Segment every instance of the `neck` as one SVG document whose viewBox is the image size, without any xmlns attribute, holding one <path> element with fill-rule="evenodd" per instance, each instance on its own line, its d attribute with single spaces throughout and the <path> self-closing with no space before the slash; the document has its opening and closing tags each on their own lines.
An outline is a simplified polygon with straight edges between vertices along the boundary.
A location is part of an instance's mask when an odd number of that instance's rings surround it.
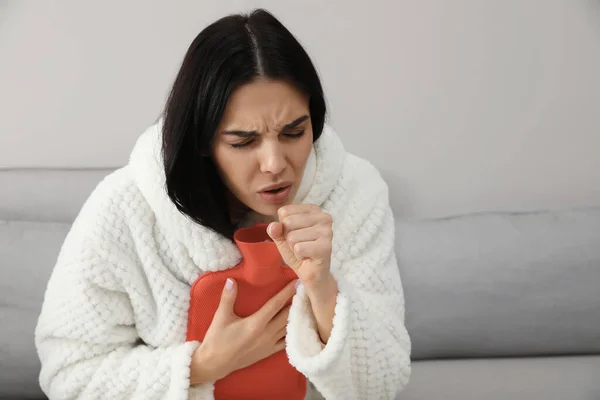
<svg viewBox="0 0 600 400">
<path fill-rule="evenodd" d="M 273 216 L 263 215 L 250 210 L 243 217 L 237 224 L 238 228 L 248 227 L 259 224 L 268 224 L 272 222 L 277 221 L 277 217 Z"/>
<path fill-rule="evenodd" d="M 244 204 L 239 201 L 231 192 L 228 192 L 227 199 L 229 206 L 230 219 L 233 224 L 237 225 L 246 218 L 246 217 L 251 210 Z"/>
<path fill-rule="evenodd" d="M 236 197 L 229 193 L 228 198 L 230 213 L 230 218 L 232 223 L 239 228 L 246 227 L 257 224 L 267 224 L 278 220 L 276 216 L 272 216 L 260 214 L 254 211 L 239 201 Z"/>
<path fill-rule="evenodd" d="M 248 217 L 253 223 L 258 224 L 267 224 L 278 220 L 276 216 L 263 215 L 253 211 L 248 212 Z"/>
</svg>

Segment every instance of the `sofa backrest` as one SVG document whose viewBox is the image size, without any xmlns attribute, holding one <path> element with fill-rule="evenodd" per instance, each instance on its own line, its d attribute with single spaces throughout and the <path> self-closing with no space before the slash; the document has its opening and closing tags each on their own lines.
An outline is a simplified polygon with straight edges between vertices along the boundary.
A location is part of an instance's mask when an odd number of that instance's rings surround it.
<svg viewBox="0 0 600 400">
<path fill-rule="evenodd" d="M 468 215 L 427 221 L 398 221 L 396 235 L 398 260 L 405 292 L 407 326 L 413 342 L 413 359 L 456 357 L 531 356 L 600 353 L 600 207 L 572 210 Z"/>
<path fill-rule="evenodd" d="M 10 170 L 0 170 L 0 220 L 17 220 L 63 222 L 71 223 L 79 211 L 84 202 L 101 179 L 113 171 L 112 169 L 12 169 Z"/>
</svg>

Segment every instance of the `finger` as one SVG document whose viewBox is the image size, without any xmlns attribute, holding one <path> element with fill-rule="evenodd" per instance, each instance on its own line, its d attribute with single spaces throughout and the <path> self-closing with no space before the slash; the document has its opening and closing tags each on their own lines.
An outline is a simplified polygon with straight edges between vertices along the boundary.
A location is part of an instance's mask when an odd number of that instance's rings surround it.
<svg viewBox="0 0 600 400">
<path fill-rule="evenodd" d="M 319 238 L 319 239 L 312 241 L 301 242 L 294 245 L 293 249 L 298 258 L 305 259 L 303 258 L 317 259 L 326 256 L 330 254 L 332 249 L 331 241 L 325 238 Z"/>
<path fill-rule="evenodd" d="M 269 323 L 268 329 L 273 333 L 275 333 L 287 326 L 288 319 L 289 315 L 290 306 L 288 305 L 281 310 L 277 314 Z"/>
<path fill-rule="evenodd" d="M 305 242 L 315 241 L 321 238 L 326 238 L 331 240 L 333 235 L 331 229 L 320 225 L 295 230 L 287 234 L 286 241 L 292 250 L 294 250 L 294 246 L 298 243 Z"/>
<path fill-rule="evenodd" d="M 280 254 L 281 254 L 283 260 L 286 264 L 294 269 L 296 269 L 299 261 L 295 255 L 293 251 L 287 243 L 283 234 L 283 225 L 278 222 L 272 222 L 267 228 L 267 232 L 268 234 L 276 245 Z"/>
<path fill-rule="evenodd" d="M 234 311 L 235 300 L 237 295 L 237 287 L 236 282 L 232 279 L 228 278 L 225 283 L 223 288 L 219 305 L 215 314 L 215 318 L 218 318 L 222 320 L 235 316 Z"/>
<path fill-rule="evenodd" d="M 275 336 L 275 340 L 280 341 L 278 340 L 284 339 L 287 333 L 287 327 L 284 327 L 277 332 Z"/>
<path fill-rule="evenodd" d="M 283 233 L 285 237 L 292 231 L 310 227 L 315 226 L 331 227 L 332 223 L 331 217 L 327 213 L 319 212 L 321 213 L 307 214 L 295 214 L 284 218 L 280 220 L 284 228 L 284 232 Z"/>
<path fill-rule="evenodd" d="M 291 282 L 287 285 L 279 292 L 274 296 L 257 311 L 257 312 L 251 316 L 267 323 L 272 320 L 275 315 L 284 307 L 289 299 L 296 293 L 296 288 L 297 280 Z"/>
<path fill-rule="evenodd" d="M 272 349 L 271 355 L 283 350 L 286 348 L 286 342 L 285 338 L 283 338 L 276 342 Z"/>
<path fill-rule="evenodd" d="M 321 212 L 321 208 L 314 204 L 291 204 L 281 207 L 278 211 L 278 216 L 280 220 L 292 215 L 297 214 L 310 214 L 317 213 Z"/>
</svg>

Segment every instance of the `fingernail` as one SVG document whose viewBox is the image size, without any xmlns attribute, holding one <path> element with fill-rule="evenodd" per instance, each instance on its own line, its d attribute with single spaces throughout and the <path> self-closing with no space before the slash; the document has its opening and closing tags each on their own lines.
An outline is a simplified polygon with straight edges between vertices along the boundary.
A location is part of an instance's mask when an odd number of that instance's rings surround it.
<svg viewBox="0 0 600 400">
<path fill-rule="evenodd" d="M 231 291 L 233 288 L 234 284 L 233 280 L 232 280 L 228 278 L 225 285 L 226 290 Z"/>
<path fill-rule="evenodd" d="M 298 289 L 299 285 L 300 287 L 301 281 L 299 279 L 297 280 L 296 281 L 294 285 L 294 288 L 297 289 Z"/>
</svg>

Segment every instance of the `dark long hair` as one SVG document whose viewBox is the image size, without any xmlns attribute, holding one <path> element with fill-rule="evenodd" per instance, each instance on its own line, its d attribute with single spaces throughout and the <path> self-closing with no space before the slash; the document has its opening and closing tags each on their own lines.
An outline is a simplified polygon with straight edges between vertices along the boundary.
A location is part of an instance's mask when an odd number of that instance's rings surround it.
<svg viewBox="0 0 600 400">
<path fill-rule="evenodd" d="M 217 130 L 229 98 L 235 89 L 260 77 L 286 81 L 308 95 L 314 141 L 318 139 L 322 132 L 326 113 L 326 106 L 322 88 L 317 72 L 307 53 L 291 33 L 270 12 L 260 9 L 248 14 L 238 14 L 225 17 L 213 23 L 200 32 L 189 47 L 173 85 L 163 114 L 163 154 L 167 193 L 179 210 L 193 220 L 231 239 L 234 229 L 230 216 L 227 190 L 218 173 L 212 158 L 210 144 Z"/>
</svg>

